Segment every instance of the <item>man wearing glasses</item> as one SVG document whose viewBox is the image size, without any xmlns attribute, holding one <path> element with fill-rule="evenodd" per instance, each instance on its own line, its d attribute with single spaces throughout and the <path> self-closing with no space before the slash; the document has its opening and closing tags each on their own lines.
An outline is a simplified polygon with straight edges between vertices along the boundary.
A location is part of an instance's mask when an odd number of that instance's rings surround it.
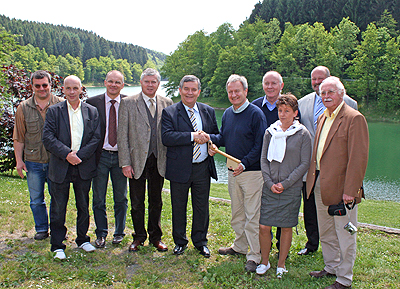
<svg viewBox="0 0 400 289">
<path fill-rule="evenodd" d="M 50 74 L 42 70 L 38 70 L 31 75 L 31 80 L 33 96 L 28 99 L 23 101 L 18 107 L 15 116 L 15 123 L 13 135 L 13 140 L 14 152 L 16 160 L 16 168 L 20 177 L 24 178 L 23 169 L 26 173 L 27 177 L 28 188 L 30 196 L 30 205 L 34 219 L 36 233 L 34 237 L 35 240 L 41 240 L 46 239 L 49 235 L 48 231 L 49 225 L 44 193 L 44 185 L 47 180 L 48 186 L 48 190 L 50 191 L 51 182 L 48 178 L 48 170 L 49 154 L 46 150 L 42 142 L 42 133 L 47 110 L 50 106 L 63 100 L 63 99 L 51 94 L 51 78 Z"/>
</svg>

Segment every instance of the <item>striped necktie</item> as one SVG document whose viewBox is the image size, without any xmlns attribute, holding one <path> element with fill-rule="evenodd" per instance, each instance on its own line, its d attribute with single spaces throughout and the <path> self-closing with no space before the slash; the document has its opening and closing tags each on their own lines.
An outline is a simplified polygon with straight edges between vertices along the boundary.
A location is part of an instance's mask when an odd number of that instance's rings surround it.
<svg viewBox="0 0 400 289">
<path fill-rule="evenodd" d="M 323 106 L 322 98 L 318 96 L 316 96 L 317 98 L 316 106 L 314 112 L 315 110 L 314 119 L 314 127 L 316 131 L 317 125 L 317 121 L 318 117 L 322 114 L 325 108 L 324 104 Z"/>
<path fill-rule="evenodd" d="M 190 120 L 192 124 L 194 131 L 198 131 L 196 119 L 193 108 L 189 108 L 188 110 L 190 113 Z M 196 160 L 200 157 L 201 152 L 200 151 L 200 146 L 199 144 L 195 142 L 193 146 L 193 159 Z"/>
</svg>

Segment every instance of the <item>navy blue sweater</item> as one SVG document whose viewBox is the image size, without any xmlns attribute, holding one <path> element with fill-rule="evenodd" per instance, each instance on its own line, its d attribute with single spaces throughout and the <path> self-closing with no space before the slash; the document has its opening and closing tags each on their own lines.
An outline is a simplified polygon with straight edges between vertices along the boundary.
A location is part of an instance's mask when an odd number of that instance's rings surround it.
<svg viewBox="0 0 400 289">
<path fill-rule="evenodd" d="M 232 107 L 229 107 L 224 113 L 222 117 L 222 124 L 220 134 L 216 135 L 210 135 L 212 142 L 218 146 L 225 146 L 225 152 L 238 159 L 245 165 L 245 171 L 250 171 L 261 170 L 260 165 L 260 161 L 263 138 L 267 125 L 266 119 L 263 112 L 257 106 L 250 104 L 245 110 L 240 113 L 234 113 Z"/>
</svg>

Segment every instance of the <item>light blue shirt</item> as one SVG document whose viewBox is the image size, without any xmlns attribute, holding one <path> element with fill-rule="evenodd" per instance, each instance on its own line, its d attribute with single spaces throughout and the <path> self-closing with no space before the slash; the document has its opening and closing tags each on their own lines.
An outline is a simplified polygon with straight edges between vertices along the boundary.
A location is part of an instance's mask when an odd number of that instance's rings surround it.
<svg viewBox="0 0 400 289">
<path fill-rule="evenodd" d="M 200 145 L 200 155 L 198 159 L 196 160 L 193 159 L 193 163 L 199 163 L 205 160 L 208 156 L 208 147 L 207 143 Z M 203 130 L 202 121 L 197 104 L 197 102 L 193 107 L 195 119 L 196 117 L 197 128 L 199 131 Z M 189 107 L 184 104 L 183 104 L 188 115 L 190 120 L 190 112 L 188 111 Z M 191 140 L 193 143 L 193 134 L 191 134 Z"/>
<path fill-rule="evenodd" d="M 275 109 L 276 107 L 276 100 L 272 105 L 269 101 L 268 103 L 266 96 L 264 96 L 262 106 L 266 105 L 269 110 L 271 111 Z"/>
</svg>

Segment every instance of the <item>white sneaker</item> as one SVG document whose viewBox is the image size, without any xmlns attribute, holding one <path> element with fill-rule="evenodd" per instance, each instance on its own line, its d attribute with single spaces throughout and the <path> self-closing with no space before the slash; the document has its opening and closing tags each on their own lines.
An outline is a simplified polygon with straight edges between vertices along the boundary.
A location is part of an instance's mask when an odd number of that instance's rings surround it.
<svg viewBox="0 0 400 289">
<path fill-rule="evenodd" d="M 63 249 L 58 249 L 54 251 L 56 253 L 54 257 L 54 259 L 63 260 L 67 259 L 66 258 L 66 256 Z"/>
<path fill-rule="evenodd" d="M 283 274 L 288 272 L 285 267 L 281 268 L 283 267 L 277 267 L 277 274 L 276 272 L 277 278 L 281 279 L 283 276 Z"/>
<path fill-rule="evenodd" d="M 92 244 L 91 246 L 90 242 L 86 242 L 82 244 L 78 247 L 81 249 L 82 249 L 87 252 L 92 252 L 96 250 L 96 249 Z"/>
<path fill-rule="evenodd" d="M 261 264 L 257 266 L 256 272 L 258 275 L 262 275 L 266 273 L 269 268 L 270 270 L 270 263 L 269 261 L 267 265 Z"/>
</svg>

